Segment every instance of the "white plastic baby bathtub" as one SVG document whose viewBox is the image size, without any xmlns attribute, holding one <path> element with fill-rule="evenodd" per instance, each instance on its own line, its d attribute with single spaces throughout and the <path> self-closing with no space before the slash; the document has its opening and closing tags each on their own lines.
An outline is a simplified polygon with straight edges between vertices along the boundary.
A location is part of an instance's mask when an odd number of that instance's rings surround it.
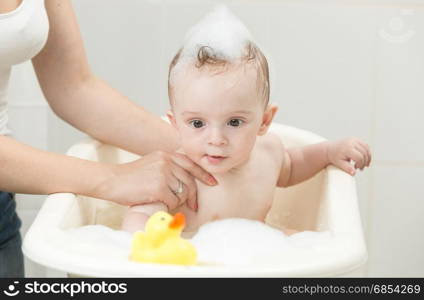
<svg viewBox="0 0 424 300">
<path fill-rule="evenodd" d="M 170 277 L 174 276 L 183 277 L 237 277 L 344 276 L 363 276 L 363 268 L 367 255 L 359 212 L 354 178 L 333 166 L 329 166 L 308 181 L 292 187 L 277 190 L 272 208 L 267 217 L 267 223 L 274 227 L 284 226 L 302 231 L 328 231 L 331 235 L 331 242 L 313 251 L 301 250 L 272 257 L 272 263 L 264 264 L 209 266 L 194 266 L 190 267 L 115 262 L 113 258 L 100 255 L 87 254 L 80 250 L 74 252 L 75 246 L 64 242 L 63 237 L 69 229 L 92 224 L 102 224 L 114 229 L 119 229 L 125 208 L 110 202 L 66 193 L 55 194 L 48 196 L 34 222 L 25 236 L 23 247 L 24 254 L 32 260 L 50 268 L 84 276 L 103 277 L 107 276 L 116 277 Z M 123 150 L 92 140 L 75 144 L 68 152 L 69 155 L 90 160 L 119 163 L 133 160 L 138 157 Z M 273 124 L 270 129 L 280 136 L 287 147 L 298 146 L 324 141 L 324 139 L 310 132 L 279 124 Z"/>
</svg>

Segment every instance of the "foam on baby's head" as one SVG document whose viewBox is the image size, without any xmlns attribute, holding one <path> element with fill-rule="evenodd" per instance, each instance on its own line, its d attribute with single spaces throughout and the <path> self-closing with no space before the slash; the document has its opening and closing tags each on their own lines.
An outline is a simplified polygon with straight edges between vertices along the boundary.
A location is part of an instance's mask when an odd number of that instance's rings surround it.
<svg viewBox="0 0 424 300">
<path fill-rule="evenodd" d="M 233 61 L 243 56 L 247 43 L 252 40 L 252 36 L 244 24 L 229 11 L 227 7 L 222 5 L 215 8 L 211 13 L 206 16 L 198 23 L 190 29 L 186 35 L 184 43 L 184 47 L 181 54 L 181 57 L 196 58 L 201 49 L 208 49 L 210 48 L 216 58 L 219 59 L 229 61 Z"/>
<path fill-rule="evenodd" d="M 199 68 L 208 67 L 208 70 L 213 74 L 223 71 L 232 66 L 238 66 L 253 63 L 258 72 L 257 82 L 266 103 L 269 101 L 269 73 L 267 60 L 264 55 L 258 47 L 253 41 L 251 34 L 241 21 L 230 12 L 224 5 L 220 5 L 190 29 L 186 35 L 183 47 L 178 52 L 173 59 L 169 68 L 168 86 L 169 98 L 172 99 L 172 89 L 178 76 L 184 75 L 184 71 L 189 67 L 195 67 Z"/>
</svg>

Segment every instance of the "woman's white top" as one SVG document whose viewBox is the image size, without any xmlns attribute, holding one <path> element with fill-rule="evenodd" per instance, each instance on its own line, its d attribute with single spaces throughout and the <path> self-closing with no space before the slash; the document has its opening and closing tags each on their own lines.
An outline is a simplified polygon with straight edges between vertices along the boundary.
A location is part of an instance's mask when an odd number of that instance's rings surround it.
<svg viewBox="0 0 424 300">
<path fill-rule="evenodd" d="M 0 14 L 0 134 L 5 135 L 10 134 L 7 124 L 8 120 L 7 107 L 7 93 L 9 80 L 12 66 L 23 62 L 32 58 L 43 48 L 48 36 L 49 24 L 44 4 L 44 0 L 22 0 L 21 4 L 14 10 L 7 13 Z"/>
</svg>

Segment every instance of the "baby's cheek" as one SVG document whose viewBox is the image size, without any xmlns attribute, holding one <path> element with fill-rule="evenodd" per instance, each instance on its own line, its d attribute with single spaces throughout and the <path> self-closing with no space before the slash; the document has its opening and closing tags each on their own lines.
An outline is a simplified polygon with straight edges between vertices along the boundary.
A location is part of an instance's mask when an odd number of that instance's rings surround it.
<svg viewBox="0 0 424 300">
<path fill-rule="evenodd" d="M 239 156 L 243 156 L 244 157 L 249 156 L 250 153 L 253 148 L 255 141 L 255 137 L 252 138 L 252 137 L 248 135 L 249 136 L 243 136 L 242 138 L 238 139 L 237 143 L 235 143 L 236 147 L 235 147 L 237 152 Z"/>
<path fill-rule="evenodd" d="M 199 145 L 191 143 L 185 143 L 187 144 L 183 144 L 182 147 L 186 155 L 192 160 L 198 163 L 203 153 L 201 148 Z"/>
</svg>

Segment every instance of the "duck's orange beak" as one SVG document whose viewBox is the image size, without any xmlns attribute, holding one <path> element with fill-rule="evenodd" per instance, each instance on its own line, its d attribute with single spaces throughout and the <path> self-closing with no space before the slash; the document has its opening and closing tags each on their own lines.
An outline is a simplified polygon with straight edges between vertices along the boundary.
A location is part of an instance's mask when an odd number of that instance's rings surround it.
<svg viewBox="0 0 424 300">
<path fill-rule="evenodd" d="M 181 213 L 176 213 L 173 218 L 169 224 L 169 228 L 176 229 L 184 226 L 185 224 L 185 216 Z"/>
</svg>

